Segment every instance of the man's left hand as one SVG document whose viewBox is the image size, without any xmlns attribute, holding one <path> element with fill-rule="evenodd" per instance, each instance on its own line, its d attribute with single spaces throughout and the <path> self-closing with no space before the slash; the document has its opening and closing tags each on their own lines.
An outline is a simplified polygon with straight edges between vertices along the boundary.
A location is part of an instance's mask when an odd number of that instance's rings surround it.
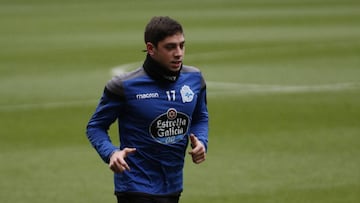
<svg viewBox="0 0 360 203">
<path fill-rule="evenodd" d="M 199 164 L 205 161 L 206 157 L 206 150 L 204 144 L 200 141 L 199 140 L 194 134 L 190 134 L 190 138 L 192 150 L 188 153 L 192 156 L 192 161 L 197 164 Z"/>
</svg>

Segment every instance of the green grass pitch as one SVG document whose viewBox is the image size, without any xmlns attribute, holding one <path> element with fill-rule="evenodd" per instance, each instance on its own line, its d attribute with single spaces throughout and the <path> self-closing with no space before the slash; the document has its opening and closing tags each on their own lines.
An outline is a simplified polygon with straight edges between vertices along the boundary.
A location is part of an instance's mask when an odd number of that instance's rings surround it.
<svg viewBox="0 0 360 203">
<path fill-rule="evenodd" d="M 94 1 L 0 0 L 0 203 L 28 202 L 32 203 L 59 202 L 115 202 L 111 172 L 91 147 L 85 136 L 85 126 L 95 107 L 105 84 L 111 77 L 111 71 L 116 67 L 131 69 L 139 66 L 144 58 L 143 30 L 145 25 L 153 15 L 167 15 L 179 20 L 184 25 L 186 41 L 185 64 L 198 66 L 206 77 L 208 90 L 208 105 L 210 116 L 210 140 L 207 161 L 200 165 L 195 165 L 186 156 L 184 191 L 180 200 L 187 203 L 233 203 L 237 202 L 256 203 L 272 202 L 311 203 L 360 203 L 360 2 L 356 0 L 268 0 L 259 0 L 139 1 Z M 115 126 L 110 130 L 113 141 L 117 141 Z"/>
</svg>

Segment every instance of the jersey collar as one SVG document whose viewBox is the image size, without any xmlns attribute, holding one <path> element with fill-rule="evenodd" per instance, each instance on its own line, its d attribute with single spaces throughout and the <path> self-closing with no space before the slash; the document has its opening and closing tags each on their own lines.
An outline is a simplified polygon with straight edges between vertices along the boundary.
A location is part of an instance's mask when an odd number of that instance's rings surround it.
<svg viewBox="0 0 360 203">
<path fill-rule="evenodd" d="M 167 69 L 160 64 L 156 61 L 155 61 L 148 53 L 144 62 L 143 67 L 146 73 L 151 77 L 157 80 L 172 82 L 173 82 L 177 81 L 178 77 L 179 77 L 182 66 L 181 67 L 179 71 L 174 72 Z"/>
</svg>

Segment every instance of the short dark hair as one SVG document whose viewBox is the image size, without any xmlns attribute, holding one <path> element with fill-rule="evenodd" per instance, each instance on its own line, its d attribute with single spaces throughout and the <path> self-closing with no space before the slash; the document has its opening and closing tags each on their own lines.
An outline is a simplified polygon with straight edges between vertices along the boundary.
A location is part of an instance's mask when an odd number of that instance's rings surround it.
<svg viewBox="0 0 360 203">
<path fill-rule="evenodd" d="M 183 33 L 183 30 L 181 24 L 167 16 L 154 16 L 146 26 L 144 35 L 144 39 L 145 43 L 150 42 L 156 46 L 157 46 L 158 42 L 163 40 L 164 39 L 169 36 L 171 36 L 177 33 Z"/>
</svg>

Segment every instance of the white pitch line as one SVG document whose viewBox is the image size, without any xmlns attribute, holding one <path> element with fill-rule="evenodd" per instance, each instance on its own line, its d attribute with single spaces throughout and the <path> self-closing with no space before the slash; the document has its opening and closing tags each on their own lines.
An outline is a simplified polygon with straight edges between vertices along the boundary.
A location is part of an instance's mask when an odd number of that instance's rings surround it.
<svg viewBox="0 0 360 203">
<path fill-rule="evenodd" d="M 229 95 L 250 94 L 273 93 L 290 93 L 313 92 L 337 91 L 339 91 L 352 89 L 356 89 L 360 88 L 360 83 L 351 82 L 343 83 L 324 84 L 316 85 L 275 85 L 253 84 L 234 83 L 218 82 L 213 82 L 209 81 L 211 82 L 207 82 L 208 87 L 208 91 L 210 95 L 220 95 L 224 94 Z"/>
<path fill-rule="evenodd" d="M 282 93 L 295 93 L 318 92 L 338 91 L 354 89 L 360 89 L 360 83 L 353 82 L 341 83 L 326 84 L 314 85 L 277 85 L 255 84 L 233 83 L 227 82 L 223 82 L 207 81 L 208 91 L 208 95 L 211 97 L 222 95 L 231 96 L 231 95 L 235 96 L 247 94 L 259 94 Z M 4 104 L 0 105 L 0 112 L 6 112 L 27 110 L 38 109 L 49 109 L 67 107 L 81 106 L 88 105 L 94 105 L 99 101 L 95 100 L 77 100 L 73 101 L 65 101 L 51 102 L 39 103 L 17 104 Z M 122 74 L 134 68 L 139 66 L 139 61 L 134 63 L 130 63 L 117 66 L 111 69 L 111 75 L 117 75 Z"/>
<path fill-rule="evenodd" d="M 347 89 L 360 88 L 360 83 L 336 83 L 332 84 L 310 85 L 279 85 L 249 84 L 239 83 L 219 82 L 215 82 L 209 81 L 207 83 L 209 96 L 222 94 L 229 95 L 250 94 L 257 93 L 296 93 L 307 92 L 336 91 L 343 90 Z M 141 62 L 135 62 L 133 63 L 123 64 L 115 67 L 111 69 L 111 75 L 119 75 L 124 73 L 135 68 L 133 67 L 138 67 Z"/>
<path fill-rule="evenodd" d="M 40 103 L 14 104 L 4 105 L 0 105 L 0 112 L 22 111 L 26 110 L 39 109 L 52 109 L 64 107 L 69 107 L 84 106 L 88 106 L 92 105 L 97 104 L 98 100 L 79 100 L 77 101 L 66 101 L 52 102 Z"/>
<path fill-rule="evenodd" d="M 133 63 L 129 63 L 120 65 L 112 68 L 111 70 L 111 74 L 112 76 L 119 75 L 123 74 L 132 69 L 136 68 L 140 66 L 141 62 L 135 62 Z"/>
</svg>

